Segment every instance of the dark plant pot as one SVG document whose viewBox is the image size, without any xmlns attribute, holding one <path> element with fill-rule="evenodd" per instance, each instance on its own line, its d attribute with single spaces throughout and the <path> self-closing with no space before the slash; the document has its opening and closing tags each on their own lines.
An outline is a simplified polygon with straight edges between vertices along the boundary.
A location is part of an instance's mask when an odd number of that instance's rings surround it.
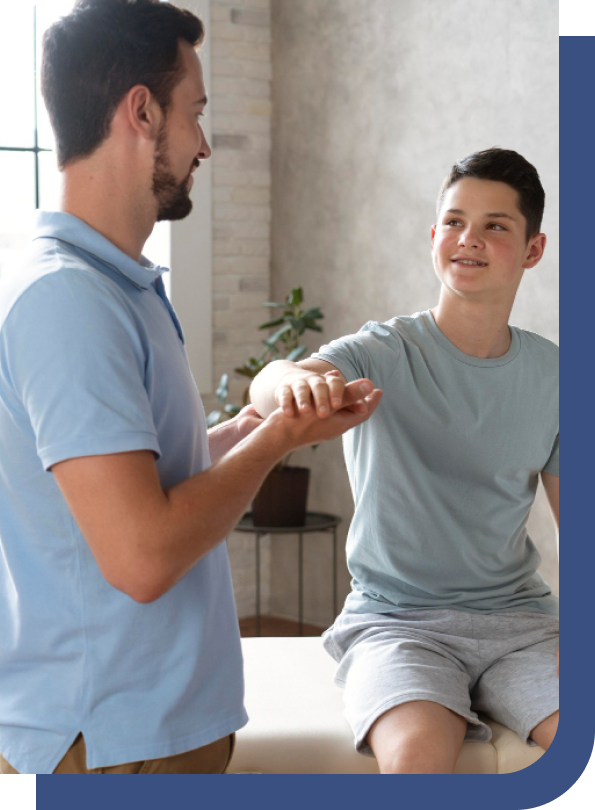
<svg viewBox="0 0 595 810">
<path fill-rule="evenodd" d="M 280 468 L 273 468 L 266 478 L 254 499 L 252 508 L 254 525 L 266 527 L 282 527 L 301 526 L 305 525 L 308 489 L 310 470 L 306 468 L 285 466 Z"/>
</svg>

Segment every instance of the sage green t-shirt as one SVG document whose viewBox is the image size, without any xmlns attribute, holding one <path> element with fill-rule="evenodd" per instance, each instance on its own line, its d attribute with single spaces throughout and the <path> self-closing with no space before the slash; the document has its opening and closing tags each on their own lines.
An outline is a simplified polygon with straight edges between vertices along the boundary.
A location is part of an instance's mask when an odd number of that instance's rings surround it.
<svg viewBox="0 0 595 810">
<path fill-rule="evenodd" d="M 358 333 L 331 342 L 313 356 L 331 362 L 350 381 L 365 376 L 385 392 L 381 403 L 371 419 L 344 435 L 344 452 L 356 509 L 347 539 L 347 561 L 353 580 L 345 608 L 358 612 L 389 612 L 396 609 L 453 608 L 472 612 L 521 610 L 557 614 L 558 600 L 537 570 L 542 560 L 525 527 L 542 469 L 558 476 L 558 347 L 533 333 L 512 326 L 510 351 L 496 359 L 484 359 L 464 354 L 445 337 L 428 311 L 382 323 L 369 322 Z"/>
</svg>

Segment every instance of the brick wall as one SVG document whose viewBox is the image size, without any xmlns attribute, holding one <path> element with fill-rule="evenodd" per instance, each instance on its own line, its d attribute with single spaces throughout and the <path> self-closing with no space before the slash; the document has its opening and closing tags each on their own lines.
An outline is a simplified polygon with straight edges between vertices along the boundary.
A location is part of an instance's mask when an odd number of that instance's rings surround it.
<svg viewBox="0 0 595 810">
<path fill-rule="evenodd" d="M 268 316 L 261 304 L 268 299 L 270 290 L 271 150 L 271 0 L 211 0 L 211 78 L 209 113 L 212 117 L 213 177 L 213 324 L 214 380 L 216 384 L 223 372 L 230 373 L 230 401 L 239 402 L 245 386 L 243 379 L 233 373 L 233 368 L 260 352 L 262 335 L 256 328 Z M 254 537 L 235 533 L 228 539 L 236 599 L 240 616 L 254 615 L 255 581 Z M 269 608 L 270 546 L 266 538 L 261 544 L 262 604 L 264 613 Z M 207 413 L 216 406 L 215 396 L 203 398 Z"/>
</svg>

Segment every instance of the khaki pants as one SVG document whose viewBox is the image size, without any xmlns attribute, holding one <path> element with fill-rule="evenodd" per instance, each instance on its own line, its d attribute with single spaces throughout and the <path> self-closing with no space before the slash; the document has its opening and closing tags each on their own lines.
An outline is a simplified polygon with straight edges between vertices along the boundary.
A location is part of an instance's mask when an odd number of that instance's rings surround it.
<svg viewBox="0 0 595 810">
<path fill-rule="evenodd" d="M 229 735 L 203 747 L 169 757 L 136 762 L 101 768 L 86 769 L 86 748 L 82 734 L 79 734 L 74 743 L 55 769 L 53 774 L 223 774 L 230 762 L 235 742 L 235 734 Z M 16 774 L 18 773 L 0 754 L 0 774 Z"/>
</svg>

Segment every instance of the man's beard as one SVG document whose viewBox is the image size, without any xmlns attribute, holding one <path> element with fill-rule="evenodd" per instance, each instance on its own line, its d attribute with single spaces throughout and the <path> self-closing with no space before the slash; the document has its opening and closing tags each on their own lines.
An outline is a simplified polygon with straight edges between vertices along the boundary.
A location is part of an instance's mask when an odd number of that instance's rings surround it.
<svg viewBox="0 0 595 810">
<path fill-rule="evenodd" d="M 192 202 L 189 195 L 190 191 L 187 177 L 182 181 L 177 181 L 170 170 L 169 161 L 167 154 L 167 134 L 164 120 L 158 133 L 155 154 L 155 160 L 152 190 L 158 204 L 157 221 L 170 220 L 179 220 L 185 218 L 192 211 Z"/>
</svg>

